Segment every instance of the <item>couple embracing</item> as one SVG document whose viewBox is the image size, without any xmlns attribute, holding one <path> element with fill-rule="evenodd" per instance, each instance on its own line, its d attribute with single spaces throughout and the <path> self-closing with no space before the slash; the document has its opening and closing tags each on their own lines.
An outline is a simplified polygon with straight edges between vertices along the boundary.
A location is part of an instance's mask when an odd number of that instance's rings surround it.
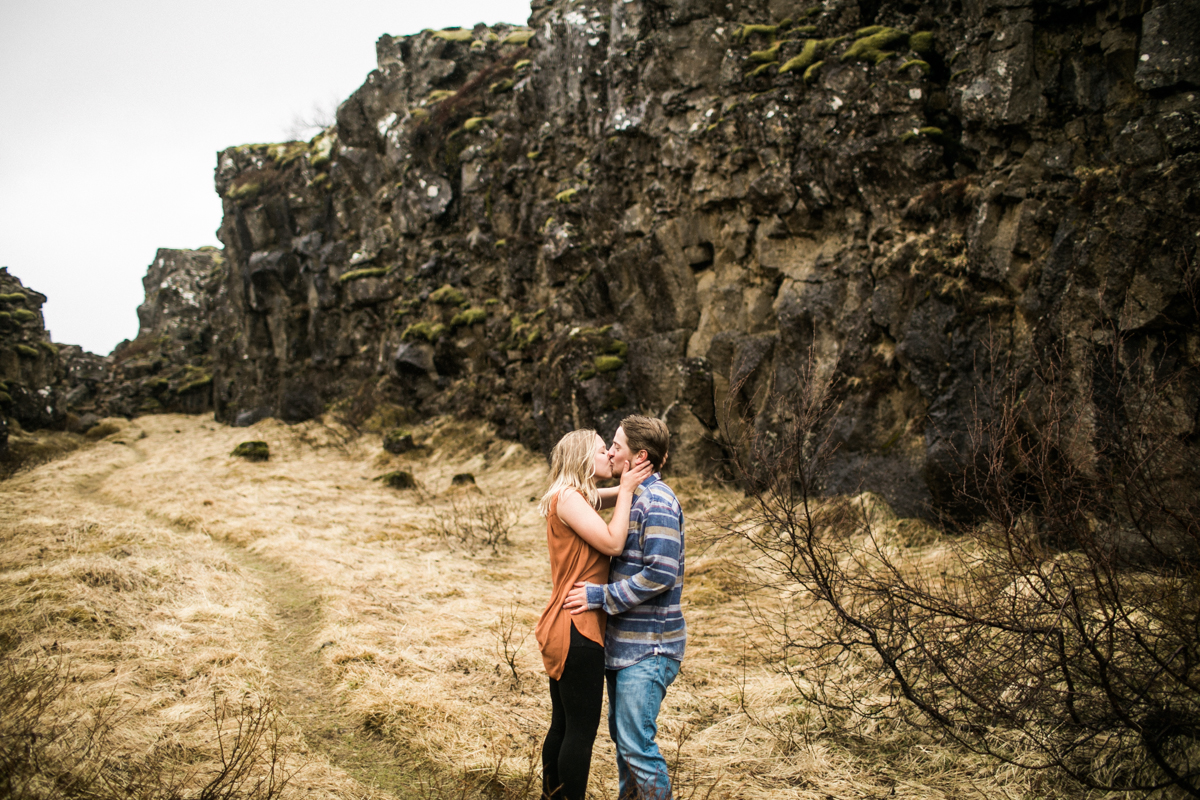
<svg viewBox="0 0 1200 800">
<path fill-rule="evenodd" d="M 553 587 L 550 599 L 535 632 L 549 679 L 553 719 L 543 747 L 543 797 L 555 800 L 583 800 L 587 786 L 593 742 L 598 728 L 605 685 L 609 703 L 609 732 L 617 749 L 620 800 L 671 800 L 671 787 L 666 765 L 655 741 L 658 712 L 668 687 L 678 674 L 687 638 L 680 605 L 684 564 L 684 523 L 679 501 L 658 475 L 668 455 L 669 432 L 663 421 L 634 414 L 624 419 L 609 448 L 594 430 L 579 430 L 566 434 L 553 449 L 551 483 L 538 508 L 546 518 Z M 597 489 L 597 478 L 620 477 L 619 488 Z M 614 507 L 612 521 L 606 524 L 596 510 Z"/>
</svg>

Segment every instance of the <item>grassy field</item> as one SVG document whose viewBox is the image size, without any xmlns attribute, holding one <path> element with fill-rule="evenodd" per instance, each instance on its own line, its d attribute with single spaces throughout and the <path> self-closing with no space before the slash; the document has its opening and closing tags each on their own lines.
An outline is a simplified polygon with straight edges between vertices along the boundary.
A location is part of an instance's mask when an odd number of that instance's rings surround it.
<svg viewBox="0 0 1200 800">
<path fill-rule="evenodd" d="M 383 452 L 378 435 L 354 436 L 334 424 L 261 422 L 248 429 L 227 428 L 208 418 L 165 415 L 118 422 L 110 436 L 0 482 L 0 703 L 0 744 L 26 766 L 7 790 L 15 797 L 69 797 L 85 786 L 95 797 L 271 796 L 314 798 L 536 796 L 539 745 L 549 720 L 549 699 L 532 629 L 549 592 L 543 523 L 535 509 L 548 474 L 543 458 L 495 436 L 488 427 L 438 419 L 413 430 L 420 448 L 399 457 Z M 688 516 L 688 567 L 684 603 L 690 633 L 688 656 L 660 717 L 660 740 L 676 773 L 680 796 L 702 798 L 1022 798 L 1082 795 L 1043 776 L 1000 770 L 906 730 L 831 728 L 797 702 L 790 684 L 758 653 L 759 636 L 738 590 L 750 558 L 734 543 L 714 543 L 712 519 L 737 511 L 742 495 L 713 483 L 671 478 Z M 602 728 L 594 757 L 592 788 L 597 797 L 616 797 L 613 746 Z M 247 439 L 268 442 L 271 459 L 257 464 L 229 454 Z M 397 469 L 412 472 L 418 487 L 397 491 L 374 478 Z M 451 485 L 459 473 L 473 473 L 475 484 Z M 936 544 L 919 557 L 936 558 Z"/>
</svg>

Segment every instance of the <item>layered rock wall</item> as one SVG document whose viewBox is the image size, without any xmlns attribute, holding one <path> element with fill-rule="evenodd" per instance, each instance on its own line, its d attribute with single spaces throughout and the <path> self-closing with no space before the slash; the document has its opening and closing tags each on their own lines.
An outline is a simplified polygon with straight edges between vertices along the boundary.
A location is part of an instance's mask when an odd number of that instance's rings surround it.
<svg viewBox="0 0 1200 800">
<path fill-rule="evenodd" d="M 219 154 L 215 183 L 224 201 L 225 261 L 205 290 L 215 412 L 226 422 L 310 417 L 339 402 L 363 413 L 377 403 L 490 418 L 504 435 L 545 450 L 567 429 L 593 425 L 607 435 L 630 411 L 665 416 L 675 433 L 674 467 L 708 471 L 720 454 L 721 424 L 732 385 L 753 409 L 768 387 L 791 393 L 807 367 L 838 380 L 841 404 L 834 431 L 840 447 L 830 489 L 873 488 L 908 514 L 945 495 L 992 374 L 1006 368 L 1027 388 L 1050 358 L 1082 404 L 1109 403 L 1095 371 L 1114 351 L 1146 353 L 1178 376 L 1171 431 L 1193 442 L 1197 424 L 1196 238 L 1200 228 L 1198 4 L 1184 0 L 852 2 L 671 0 L 535 0 L 528 26 L 432 32 L 377 41 L 378 68 L 338 110 L 337 124 L 310 142 L 234 147 Z"/>
<path fill-rule="evenodd" d="M 66 418 L 66 408 L 62 394 L 64 376 L 57 346 L 53 344 L 46 329 L 41 309 L 47 299 L 44 295 L 25 287 L 17 277 L 9 273 L 7 268 L 0 268 L 0 458 L 7 449 L 9 418 L 25 429 L 62 427 Z"/>
</svg>

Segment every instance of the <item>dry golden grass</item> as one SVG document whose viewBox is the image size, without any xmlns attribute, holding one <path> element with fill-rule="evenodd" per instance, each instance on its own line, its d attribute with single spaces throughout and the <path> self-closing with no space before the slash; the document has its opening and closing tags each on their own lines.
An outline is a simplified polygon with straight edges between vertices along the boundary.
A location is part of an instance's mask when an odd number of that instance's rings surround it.
<svg viewBox="0 0 1200 800">
<path fill-rule="evenodd" d="M 549 719 L 549 699 L 532 629 L 549 592 L 543 523 L 535 508 L 546 481 L 545 460 L 495 436 L 486 425 L 438 420 L 413 429 L 420 449 L 398 457 L 383 453 L 377 436 L 353 437 L 345 429 L 315 421 L 290 427 L 268 419 L 248 429 L 230 429 L 205 418 L 165 415 L 124 423 L 105 439 L 0 483 L 0 653 L 6 660 L 63 659 L 76 677 L 69 700 L 81 709 L 109 697 L 121 710 L 112 741 L 125 752 L 141 754 L 167 738 L 180 744 L 195 765 L 212 761 L 212 695 L 265 697 L 284 713 L 281 744 L 296 772 L 285 797 L 440 796 L 433 782 L 465 774 L 515 795 L 528 776 Z M 901 730 L 831 730 L 814 710 L 798 705 L 790 683 L 765 663 L 739 588 L 752 559 L 736 542 L 703 545 L 716 515 L 736 511 L 741 495 L 695 478 L 672 480 L 688 515 L 689 554 L 684 600 L 690 635 L 688 657 L 660 715 L 660 742 L 677 772 L 681 796 L 724 798 L 1013 797 L 1080 796 L 1037 776 L 1002 770 Z M 438 534 L 437 518 L 479 496 L 515 501 L 518 523 L 496 553 Z M 593 791 L 615 797 L 615 756 L 603 725 L 593 761 Z M 937 559 L 937 543 L 919 525 L 888 519 L 894 535 L 918 543 L 923 558 Z M 271 460 L 253 464 L 228 454 L 246 439 L 267 441 Z M 413 472 L 418 489 L 391 490 L 372 478 L 398 468 Z M 451 487 L 451 477 L 473 472 L 477 486 Z"/>
</svg>

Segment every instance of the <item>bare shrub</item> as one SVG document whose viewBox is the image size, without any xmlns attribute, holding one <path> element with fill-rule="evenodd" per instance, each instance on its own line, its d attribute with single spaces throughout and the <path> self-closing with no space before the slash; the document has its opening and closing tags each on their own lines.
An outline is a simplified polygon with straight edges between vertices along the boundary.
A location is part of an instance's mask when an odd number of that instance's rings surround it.
<svg viewBox="0 0 1200 800">
<path fill-rule="evenodd" d="M 9 656 L 0 663 L 0 795 L 17 800 L 53 800 L 76 797 L 116 800 L 133 796 L 178 800 L 193 798 L 200 800 L 273 800 L 279 797 L 293 774 L 280 743 L 278 715 L 270 702 L 246 695 L 234 703 L 214 694 L 213 709 L 208 715 L 215 736 L 197 751 L 188 752 L 179 742 L 174 730 L 162 736 L 145 752 L 130 752 L 122 747 L 119 729 L 130 712 L 110 696 L 84 701 L 72 691 L 78 679 L 61 661 L 41 658 L 21 662 Z"/>
<path fill-rule="evenodd" d="M 432 523 L 434 533 L 450 544 L 460 546 L 473 554 L 483 547 L 491 549 L 492 555 L 498 555 L 500 546 L 508 543 L 510 534 L 519 519 L 519 507 L 512 499 L 487 496 L 480 496 L 463 500 L 452 499 L 448 509 L 444 508 L 435 515 Z"/>
<path fill-rule="evenodd" d="M 521 679 L 517 667 L 517 657 L 533 629 L 521 623 L 519 609 L 514 602 L 505 607 L 491 627 L 492 631 L 496 638 L 497 652 L 511 672 L 513 688 L 520 689 Z"/>
<path fill-rule="evenodd" d="M 960 453 L 956 503 L 970 517 L 951 526 L 958 536 L 918 548 L 906 548 L 881 525 L 868 498 L 822 497 L 823 475 L 833 451 L 834 387 L 809 365 L 788 394 L 767 391 L 751 405 L 732 390 L 726 425 L 735 467 L 754 502 L 748 513 L 723 525 L 756 552 L 760 593 L 752 607 L 771 644 L 770 659 L 828 724 L 856 723 L 860 730 L 903 721 L 978 754 L 1019 768 L 1056 771 L 1089 788 L 1125 791 L 1171 789 L 1200 797 L 1200 499 L 1200 468 L 1188 441 L 1195 377 L 1151 340 L 1135 342 L 1115 335 L 1091 354 L 1091 368 L 1068 374 L 1062 352 L 1051 350 L 1020 372 L 996 348 L 989 354 L 994 369 L 986 396 L 979 396 L 966 444 Z"/>
</svg>

